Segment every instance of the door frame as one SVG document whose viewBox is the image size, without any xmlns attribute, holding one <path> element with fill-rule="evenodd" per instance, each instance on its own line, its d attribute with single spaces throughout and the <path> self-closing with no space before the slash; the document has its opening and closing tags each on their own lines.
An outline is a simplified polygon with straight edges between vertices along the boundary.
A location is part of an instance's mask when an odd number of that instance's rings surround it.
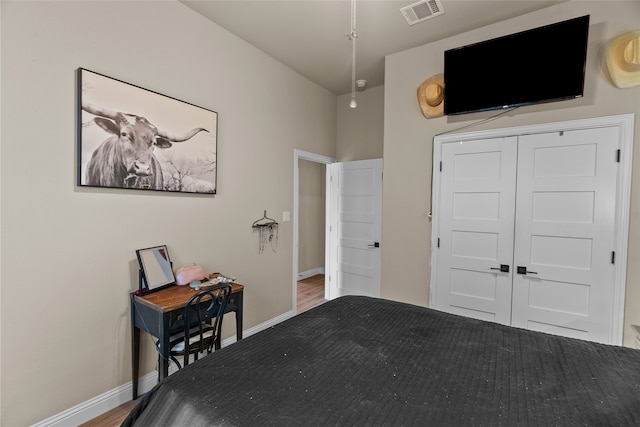
<svg viewBox="0 0 640 427">
<path fill-rule="evenodd" d="M 464 142 L 469 142 L 474 140 L 537 133 L 544 133 L 606 127 L 617 127 L 619 131 L 619 148 L 621 152 L 619 173 L 617 178 L 614 249 L 616 254 L 611 330 L 612 344 L 622 345 L 624 325 L 624 311 L 629 223 L 633 146 L 634 113 L 627 114 L 540 124 L 456 134 L 440 135 L 434 138 L 432 174 L 432 202 L 431 211 L 432 215 L 431 268 L 430 283 L 436 283 L 438 262 L 437 231 L 439 229 L 438 206 L 440 195 L 440 174 L 435 172 L 439 167 L 441 159 L 441 147 L 443 143 Z M 436 306 L 436 297 L 435 286 L 430 286 L 430 307 Z"/>
<path fill-rule="evenodd" d="M 292 305 L 292 310 L 297 315 L 297 286 L 299 271 L 299 177 L 299 161 L 304 160 L 327 165 L 338 161 L 334 158 L 322 155 L 297 149 L 294 149 L 293 168 L 294 172 L 293 193 L 293 262 Z M 325 209 L 328 213 L 329 187 L 326 185 L 325 196 Z M 325 219 L 325 241 L 329 233 L 327 220 Z M 327 252 L 329 249 L 325 244 L 325 271 L 327 262 Z M 327 280 L 325 275 L 325 295 L 327 292 Z M 325 174 L 328 181 L 328 174 Z M 329 218 L 326 214 L 325 218 Z"/>
</svg>

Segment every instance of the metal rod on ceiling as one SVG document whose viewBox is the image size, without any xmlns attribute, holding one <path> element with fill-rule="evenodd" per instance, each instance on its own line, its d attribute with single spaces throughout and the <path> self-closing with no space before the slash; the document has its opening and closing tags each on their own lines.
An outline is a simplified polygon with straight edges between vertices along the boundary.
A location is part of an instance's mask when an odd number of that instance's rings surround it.
<svg viewBox="0 0 640 427">
<path fill-rule="evenodd" d="M 349 106 L 352 108 L 357 108 L 356 95 L 356 40 L 357 36 L 356 27 L 356 0 L 351 0 L 351 31 L 347 35 L 349 39 L 352 43 L 352 70 L 351 93 L 351 98 Z"/>
</svg>

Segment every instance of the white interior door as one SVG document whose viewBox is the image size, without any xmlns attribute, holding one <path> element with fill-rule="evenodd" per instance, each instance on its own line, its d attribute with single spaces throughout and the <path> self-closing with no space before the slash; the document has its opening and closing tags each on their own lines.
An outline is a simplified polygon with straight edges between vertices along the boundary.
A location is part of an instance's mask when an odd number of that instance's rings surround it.
<svg viewBox="0 0 640 427">
<path fill-rule="evenodd" d="M 518 173 L 514 264 L 513 305 L 512 326 L 603 342 L 611 342 L 611 321 L 613 304 L 614 260 L 615 195 L 619 163 L 616 158 L 619 138 L 617 128 L 608 128 L 526 135 L 519 137 Z"/>
<path fill-rule="evenodd" d="M 464 316 L 493 321 L 509 325 L 511 320 L 512 261 L 513 257 L 515 189 L 517 144 L 515 137 L 506 137 L 461 144 L 457 143 L 443 144 L 442 148 L 441 175 L 441 185 L 444 191 L 440 192 L 439 210 L 440 228 L 438 235 L 438 308 Z"/>
<path fill-rule="evenodd" d="M 328 255 L 329 283 L 329 294 L 325 297 L 332 299 L 344 295 L 364 295 L 378 297 L 380 293 L 380 252 L 382 197 L 382 158 L 358 161 L 334 163 L 327 166 L 329 179 L 329 242 L 328 247 L 332 249 Z"/>
<path fill-rule="evenodd" d="M 434 153 L 434 204 L 431 291 L 431 306 L 441 310 L 545 332 L 619 345 L 622 339 L 630 190 L 631 162 L 633 147 L 633 115 L 627 115 L 437 137 Z M 486 274 L 486 268 L 497 268 L 509 263 L 509 273 Z M 500 239 L 512 239 L 513 251 L 509 262 L 508 243 Z M 512 292 L 510 311 L 506 309 L 508 292 Z M 508 182 L 513 183 L 513 197 L 508 196 Z M 442 172 L 436 171 L 441 160 Z"/>
</svg>

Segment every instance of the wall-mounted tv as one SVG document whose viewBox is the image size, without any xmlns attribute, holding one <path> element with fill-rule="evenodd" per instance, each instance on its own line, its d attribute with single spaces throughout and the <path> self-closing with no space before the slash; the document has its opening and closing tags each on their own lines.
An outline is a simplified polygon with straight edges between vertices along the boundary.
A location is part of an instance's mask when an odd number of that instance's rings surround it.
<svg viewBox="0 0 640 427">
<path fill-rule="evenodd" d="M 444 56 L 444 114 L 451 115 L 578 98 L 583 96 L 589 23 L 589 15 L 576 18 L 445 51 Z"/>
</svg>

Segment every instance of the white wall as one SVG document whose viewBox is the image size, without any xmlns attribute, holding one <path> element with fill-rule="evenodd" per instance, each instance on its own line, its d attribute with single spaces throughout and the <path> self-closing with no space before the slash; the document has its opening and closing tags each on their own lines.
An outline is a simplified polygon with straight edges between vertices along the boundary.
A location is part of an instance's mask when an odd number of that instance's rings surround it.
<svg viewBox="0 0 640 427">
<path fill-rule="evenodd" d="M 341 162 L 379 158 L 383 157 L 384 117 L 384 86 L 370 87 L 362 92 L 357 92 L 356 97 L 358 106 L 354 109 L 348 107 L 351 99 L 351 94 L 340 95 L 337 99 L 337 144 L 336 148 L 337 160 Z"/>
<path fill-rule="evenodd" d="M 299 236 L 298 259 L 298 272 L 300 278 L 300 273 L 310 272 L 309 274 L 324 270 L 325 264 L 325 227 L 326 193 L 326 165 L 306 160 L 299 160 L 298 201 L 299 205 L 298 220 Z"/>
<path fill-rule="evenodd" d="M 245 329 L 292 310 L 292 222 L 281 223 L 277 252 L 258 253 L 258 241 L 250 226 L 266 209 L 270 217 L 281 219 L 283 211 L 293 211 L 293 149 L 300 149 L 335 158 L 336 97 L 175 1 L 106 2 L 1 2 L 2 78 L 1 97 L 1 239 L 0 318 L 2 342 L 1 424 L 7 426 L 30 425 L 126 383 L 131 380 L 129 294 L 138 285 L 135 249 L 166 243 L 176 265 L 199 262 L 211 270 L 233 275 L 245 286 Z M 218 112 L 218 195 L 208 196 L 76 187 L 75 71 L 78 66 Z M 151 338 L 143 334 L 143 374 L 154 370 L 156 357 Z"/>
<path fill-rule="evenodd" d="M 463 131 L 499 128 L 628 113 L 636 113 L 635 142 L 640 141 L 640 87 L 619 90 L 611 84 L 602 60 L 603 49 L 607 41 L 623 32 L 639 28 L 640 18 L 640 2 L 616 1 L 570 1 L 562 4 L 406 51 L 387 56 L 385 72 L 384 167 L 383 201 L 382 296 L 428 306 L 430 266 L 431 224 L 428 215 L 430 210 L 432 145 L 434 135 L 458 130 L 492 116 L 498 112 L 488 112 L 425 120 L 420 111 L 416 97 L 416 88 L 428 77 L 443 71 L 443 54 L 445 50 L 579 16 L 591 14 L 584 99 L 520 108 L 499 118 Z M 640 266 L 636 261 L 640 252 L 640 150 L 635 150 L 632 191 L 626 298 L 624 344 L 634 345 L 630 324 L 640 324 Z M 473 64 L 469 64 L 469 72 L 473 73 Z"/>
</svg>

